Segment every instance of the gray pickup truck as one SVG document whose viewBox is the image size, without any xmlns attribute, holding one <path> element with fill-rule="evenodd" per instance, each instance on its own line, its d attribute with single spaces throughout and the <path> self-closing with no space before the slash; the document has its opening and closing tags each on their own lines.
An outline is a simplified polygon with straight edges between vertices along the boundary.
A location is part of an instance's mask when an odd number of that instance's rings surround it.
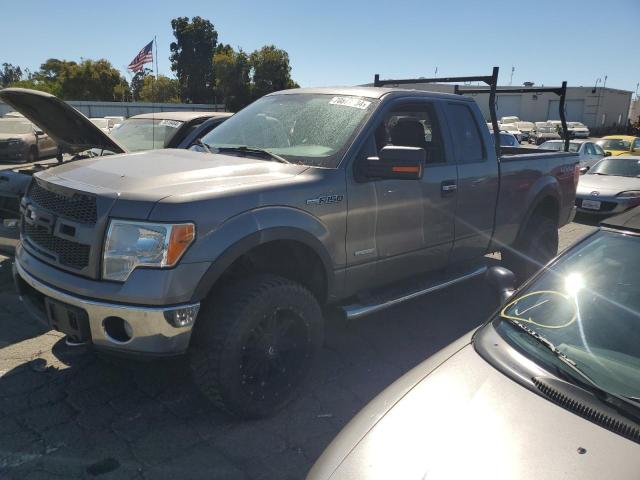
<svg viewBox="0 0 640 480">
<path fill-rule="evenodd" d="M 69 344 L 89 344 L 99 351 L 139 357 L 189 353 L 194 381 L 215 404 L 241 417 L 265 417 L 285 405 L 299 389 L 323 340 L 323 306 L 341 307 L 347 318 L 356 318 L 483 273 L 483 255 L 500 250 L 512 267 L 523 273 L 555 256 L 558 244 L 558 228 L 572 219 L 578 174 L 576 154 L 505 148 L 499 158 L 477 104 L 465 96 L 390 88 L 356 87 L 297 89 L 266 95 L 205 136 L 196 151 L 168 149 L 81 160 L 37 173 L 21 203 L 21 241 L 15 252 L 15 280 L 25 305 L 46 324 L 66 334 Z"/>
</svg>

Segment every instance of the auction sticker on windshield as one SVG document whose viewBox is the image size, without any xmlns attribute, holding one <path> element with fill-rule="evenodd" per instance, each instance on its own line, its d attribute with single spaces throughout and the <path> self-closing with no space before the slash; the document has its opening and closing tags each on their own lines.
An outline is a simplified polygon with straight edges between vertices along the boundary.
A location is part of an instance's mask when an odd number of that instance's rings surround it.
<svg viewBox="0 0 640 480">
<path fill-rule="evenodd" d="M 172 120 L 163 120 L 158 124 L 161 126 L 165 126 L 173 128 L 178 128 L 181 124 L 183 122 Z"/>
<path fill-rule="evenodd" d="M 360 98 L 346 96 L 348 97 L 334 97 L 330 100 L 329 104 L 334 105 L 339 105 L 344 106 L 361 109 L 367 109 L 371 103 L 370 101 L 367 101 Z"/>
</svg>

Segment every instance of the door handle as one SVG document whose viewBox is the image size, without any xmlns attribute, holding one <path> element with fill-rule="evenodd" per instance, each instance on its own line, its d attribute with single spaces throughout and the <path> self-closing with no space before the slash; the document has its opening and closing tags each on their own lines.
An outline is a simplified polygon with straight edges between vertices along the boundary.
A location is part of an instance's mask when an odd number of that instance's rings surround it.
<svg viewBox="0 0 640 480">
<path fill-rule="evenodd" d="M 443 181 L 441 184 L 441 190 L 442 194 L 446 194 L 455 192 L 457 189 L 457 185 L 455 181 L 456 180 L 446 180 L 448 181 Z"/>
</svg>

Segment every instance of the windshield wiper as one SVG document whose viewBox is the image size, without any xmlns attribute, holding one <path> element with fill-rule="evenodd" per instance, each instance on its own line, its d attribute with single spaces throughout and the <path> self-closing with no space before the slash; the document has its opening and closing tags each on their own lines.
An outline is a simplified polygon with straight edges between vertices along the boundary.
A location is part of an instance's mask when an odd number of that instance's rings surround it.
<svg viewBox="0 0 640 480">
<path fill-rule="evenodd" d="M 204 142 L 199 138 L 195 140 L 194 143 L 202 148 L 208 153 L 213 153 L 213 152 L 210 146 Z"/>
<path fill-rule="evenodd" d="M 282 157 L 267 150 L 255 147 L 241 146 L 236 146 L 232 147 L 214 147 L 218 153 L 233 152 L 245 153 L 263 156 L 268 156 L 268 157 L 281 163 L 289 164 L 292 163 Z"/>
<path fill-rule="evenodd" d="M 585 388 L 597 396 L 598 399 L 620 410 L 621 409 L 637 418 L 640 411 L 640 400 L 634 397 L 629 397 L 609 392 L 601 387 L 576 365 L 577 363 L 556 347 L 554 343 L 539 333 L 519 322 L 511 318 L 500 316 L 504 319 L 516 326 L 536 340 L 550 351 L 562 362 L 581 378 L 577 378 L 573 375 L 566 374 L 574 383 L 578 383 L 580 387 Z M 629 406 L 633 407 L 633 414 L 627 410 Z"/>
</svg>

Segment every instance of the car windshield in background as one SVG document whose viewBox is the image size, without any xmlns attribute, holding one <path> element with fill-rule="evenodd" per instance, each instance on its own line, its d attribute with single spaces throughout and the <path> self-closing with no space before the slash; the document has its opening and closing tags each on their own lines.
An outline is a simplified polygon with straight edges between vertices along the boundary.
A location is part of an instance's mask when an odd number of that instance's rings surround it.
<svg viewBox="0 0 640 480">
<path fill-rule="evenodd" d="M 640 177 L 640 159 L 626 158 L 609 158 L 601 161 L 594 166 L 588 173 L 593 174 L 629 177 Z"/>
<path fill-rule="evenodd" d="M 568 127 L 579 128 L 586 128 L 584 124 L 577 122 L 568 122 L 567 125 Z"/>
<path fill-rule="evenodd" d="M 596 143 L 606 150 L 630 150 L 631 144 L 629 141 L 621 139 L 608 139 L 604 140 L 600 140 Z"/>
<path fill-rule="evenodd" d="M 532 337 L 530 331 L 545 339 L 600 388 L 612 394 L 632 398 L 640 398 L 640 237 L 605 231 L 601 231 L 588 239 L 543 273 L 504 308 L 494 324 L 502 335 L 551 371 L 557 368 L 565 369 L 570 377 L 576 374 Z"/>
<path fill-rule="evenodd" d="M 235 115 L 204 137 L 202 141 L 212 148 L 244 146 L 262 149 L 282 157 L 289 162 L 331 168 L 336 167 L 357 131 L 375 107 L 376 101 L 362 97 L 318 94 L 284 94 L 266 96 L 255 102 Z"/>
<path fill-rule="evenodd" d="M 545 142 L 540 145 L 539 149 L 554 150 L 559 151 L 564 149 L 564 142 L 558 141 L 552 142 Z M 569 144 L 569 151 L 575 153 L 579 151 L 581 144 L 573 142 Z"/>
<path fill-rule="evenodd" d="M 537 131 L 540 133 L 556 133 L 556 128 L 552 126 L 544 126 L 542 127 L 537 127 Z"/>
<path fill-rule="evenodd" d="M 139 119 L 131 118 L 123 122 L 119 128 L 113 130 L 110 134 L 117 142 L 125 147 L 131 152 L 145 150 L 166 148 L 170 141 L 184 122 L 172 120 L 150 119 Z"/>
<path fill-rule="evenodd" d="M 24 121 L 16 120 L 0 120 L 0 134 L 19 134 L 19 135 L 31 133 L 33 131 L 30 123 Z"/>
</svg>

